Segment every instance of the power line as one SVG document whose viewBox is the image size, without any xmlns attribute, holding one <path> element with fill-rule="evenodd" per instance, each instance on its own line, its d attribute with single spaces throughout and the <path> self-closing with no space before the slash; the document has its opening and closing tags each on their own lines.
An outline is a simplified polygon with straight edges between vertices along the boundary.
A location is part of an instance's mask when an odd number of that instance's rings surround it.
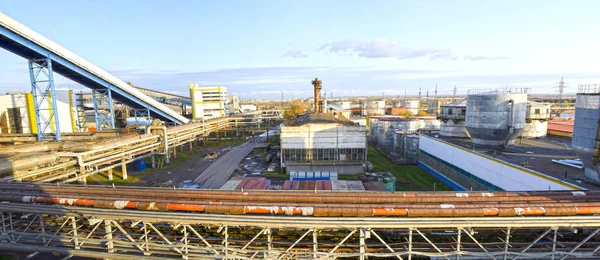
<svg viewBox="0 0 600 260">
<path fill-rule="evenodd" d="M 567 87 L 563 79 L 563 77 L 562 76 L 560 81 L 559 81 L 557 86 L 554 87 L 558 89 L 559 97 L 559 106 L 562 106 L 562 99 L 565 88 L 567 88 Z"/>
</svg>

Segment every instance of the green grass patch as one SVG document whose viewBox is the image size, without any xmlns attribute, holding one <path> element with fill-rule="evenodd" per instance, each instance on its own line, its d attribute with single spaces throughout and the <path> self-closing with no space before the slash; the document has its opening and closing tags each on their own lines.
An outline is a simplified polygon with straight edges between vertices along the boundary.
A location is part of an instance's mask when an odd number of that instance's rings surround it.
<svg viewBox="0 0 600 260">
<path fill-rule="evenodd" d="M 123 180 L 121 171 L 119 170 L 113 169 L 113 180 L 108 180 L 108 172 L 103 172 L 93 175 L 94 178 L 90 177 L 86 178 L 88 183 L 107 184 L 113 184 L 117 186 L 122 185 L 126 185 L 138 182 L 141 179 L 137 176 L 145 172 L 128 172 L 128 178 L 125 180 Z"/>
<path fill-rule="evenodd" d="M 354 174 L 342 174 L 338 175 L 338 180 L 345 180 L 349 181 L 347 180 L 354 181 L 359 180 L 358 175 Z"/>
<path fill-rule="evenodd" d="M 15 260 L 17 259 L 16 256 L 12 255 L 0 255 L 0 260 Z"/>
<path fill-rule="evenodd" d="M 269 135 L 268 140 L 267 140 L 271 145 L 272 146 L 279 146 L 280 144 L 280 135 L 278 134 L 276 135 Z"/>
<path fill-rule="evenodd" d="M 434 191 L 434 182 L 436 191 L 452 191 L 452 189 L 436 179 L 424 170 L 417 166 L 413 165 L 398 165 L 380 153 L 373 147 L 369 144 L 368 151 L 368 160 L 374 165 L 374 172 L 389 172 L 394 175 L 397 181 L 396 190 L 399 191 Z"/>
<path fill-rule="evenodd" d="M 262 173 L 261 175 L 264 177 L 268 178 L 279 179 L 288 179 L 289 181 L 290 175 L 286 173 Z"/>
</svg>

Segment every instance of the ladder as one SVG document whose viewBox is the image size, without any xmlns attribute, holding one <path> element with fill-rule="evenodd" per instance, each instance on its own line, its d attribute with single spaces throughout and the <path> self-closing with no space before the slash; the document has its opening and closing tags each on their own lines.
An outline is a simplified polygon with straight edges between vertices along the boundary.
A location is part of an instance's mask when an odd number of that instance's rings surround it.
<svg viewBox="0 0 600 260">
<path fill-rule="evenodd" d="M 80 132 L 87 132 L 86 121 L 85 111 L 83 93 L 81 90 L 80 92 L 75 94 L 76 96 L 76 102 L 75 107 L 78 120 L 77 131 Z"/>
</svg>

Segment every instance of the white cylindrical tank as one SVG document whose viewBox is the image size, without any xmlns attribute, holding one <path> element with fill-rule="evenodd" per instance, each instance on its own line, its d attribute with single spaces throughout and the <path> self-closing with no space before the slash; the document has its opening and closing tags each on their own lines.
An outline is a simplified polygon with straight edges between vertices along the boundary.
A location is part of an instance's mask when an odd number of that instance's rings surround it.
<svg viewBox="0 0 600 260">
<path fill-rule="evenodd" d="M 401 101 L 397 102 L 397 106 L 401 106 L 406 108 L 406 111 L 410 114 L 415 115 L 418 113 L 420 106 L 420 100 L 399 100 Z"/>
<path fill-rule="evenodd" d="M 574 127 L 572 138 L 571 146 L 578 156 L 584 165 L 584 176 L 600 183 L 600 178 L 598 175 L 598 168 L 599 164 L 594 164 L 593 159 L 598 128 L 598 124 L 600 117 L 600 95 L 597 90 L 590 91 L 586 91 L 580 87 L 580 90 L 576 97 L 576 107 Z"/>
<path fill-rule="evenodd" d="M 377 100 L 375 101 L 368 101 L 367 104 L 367 114 L 370 115 L 384 115 L 385 113 L 385 101 L 381 100 Z"/>
<path fill-rule="evenodd" d="M 517 136 L 520 134 L 524 127 L 527 107 L 527 96 L 526 92 L 520 93 L 515 93 L 508 90 L 498 90 L 480 93 L 472 93 L 467 95 L 467 105 L 465 122 L 465 126 L 472 140 L 472 144 L 490 146 L 498 146 L 513 145 Z"/>
<path fill-rule="evenodd" d="M 527 103 L 526 120 L 525 126 L 520 136 L 534 138 L 546 137 L 547 131 L 548 122 L 550 115 L 550 111 L 551 105 L 546 103 L 541 103 L 530 101 Z"/>
</svg>

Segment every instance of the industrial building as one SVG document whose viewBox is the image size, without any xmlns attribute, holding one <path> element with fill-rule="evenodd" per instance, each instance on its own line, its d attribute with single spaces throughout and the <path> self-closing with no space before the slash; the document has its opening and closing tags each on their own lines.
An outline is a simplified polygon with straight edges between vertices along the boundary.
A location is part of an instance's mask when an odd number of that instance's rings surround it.
<svg viewBox="0 0 600 260">
<path fill-rule="evenodd" d="M 467 96 L 467 108 L 466 113 L 465 126 L 471 138 L 473 144 L 477 145 L 494 146 L 499 147 L 514 144 L 515 140 L 520 134 L 525 126 L 525 121 L 527 106 L 527 95 L 528 89 L 516 89 L 514 90 L 504 89 L 502 90 L 470 90 Z"/>
<path fill-rule="evenodd" d="M 228 104 L 229 112 L 232 113 L 239 113 L 241 112 L 240 101 L 238 95 L 233 94 L 229 94 L 228 97 Z"/>
<path fill-rule="evenodd" d="M 295 176 L 320 176 L 324 173 L 352 174 L 364 171 L 367 161 L 367 129 L 348 120 L 338 111 L 327 111 L 327 101 L 320 99 L 320 80 L 315 79 L 315 113 L 301 115 L 281 129 L 281 163 L 292 179 L 283 182 L 279 191 L 269 190 L 271 182 L 265 178 L 226 181 L 223 168 L 236 165 L 228 162 L 243 161 L 255 146 L 268 151 L 269 143 L 259 145 L 264 137 L 251 138 L 249 142 L 207 155 L 208 167 L 221 167 L 194 180 L 194 187 L 171 187 L 177 177 L 193 170 L 186 167 L 173 167 L 174 173 L 167 182 L 153 182 L 169 188 L 114 186 L 113 169 L 123 181 L 127 179 L 127 164 L 166 165 L 181 152 L 205 144 L 208 139 L 241 131 L 257 133 L 264 132 L 259 123 L 281 114 L 277 110 L 227 116 L 228 110 L 236 110 L 232 101 L 227 102 L 227 88 L 216 87 L 203 93 L 196 85 L 190 87 L 191 100 L 178 99 L 180 107 L 193 106 L 193 120 L 172 109 L 175 99 L 159 101 L 0 13 L 0 47 L 26 59 L 31 73 L 32 96 L 18 94 L 0 97 L 0 118 L 4 159 L 0 168 L 1 217 L 0 250 L 11 253 L 20 251 L 32 258 L 63 257 L 134 259 L 178 258 L 183 259 L 216 258 L 311 259 L 340 258 L 462 258 L 466 259 L 497 258 L 544 259 L 548 257 L 598 259 L 600 235 L 600 208 L 597 193 L 530 169 L 498 159 L 493 155 L 438 139 L 432 134 L 413 134 L 412 130 L 437 129 L 440 123 L 433 117 L 416 117 L 398 121 L 375 117 L 370 121 L 378 127 L 374 138 L 408 161 L 417 161 L 421 167 L 459 192 L 395 192 L 395 179 L 371 173 L 372 178 L 386 178 L 384 182 L 341 180 L 294 180 Z M 499 134 L 507 139 L 500 144 L 503 148 L 521 128 L 520 97 L 509 95 L 479 96 L 469 98 L 465 121 L 471 112 L 483 119 L 469 121 L 478 143 L 497 143 Z M 60 136 L 61 131 L 81 130 L 80 112 L 70 92 L 67 98 L 55 90 L 52 74 L 56 72 L 93 90 L 94 118 L 99 131 L 107 121 L 114 128 L 113 98 L 131 109 L 136 117 L 155 118 L 150 126 Z M 580 155 L 590 159 L 588 167 L 594 167 L 598 159 L 598 93 L 578 108 L 589 110 L 578 119 L 577 144 L 586 149 Z M 87 186 L 88 178 L 94 179 L 104 173 L 113 185 Z M 228 183 L 222 191 L 200 190 L 217 184 Z M 489 128 L 494 119 L 499 124 Z"/>
<path fill-rule="evenodd" d="M 441 107 L 447 104 L 453 103 L 457 101 L 457 99 L 453 98 L 435 98 L 427 100 L 427 113 L 430 115 L 439 115 L 441 112 Z"/>
<path fill-rule="evenodd" d="M 465 127 L 466 111 L 466 106 L 467 102 L 465 98 L 465 100 L 457 101 L 447 104 L 441 105 L 441 114 L 437 117 L 441 122 L 440 130 L 439 135 L 443 137 L 470 137 Z"/>
<path fill-rule="evenodd" d="M 548 130 L 548 121 L 550 117 L 551 113 L 551 105 L 549 104 L 536 102 L 532 101 L 528 101 L 527 104 L 526 116 L 526 120 L 524 128 L 521 134 L 522 137 L 535 138 L 546 137 Z"/>
<path fill-rule="evenodd" d="M 34 107 L 32 94 L 28 93 L 11 93 L 4 95 L 0 95 L 0 131 L 4 134 L 29 134 L 38 132 L 38 124 Z M 75 107 L 75 101 L 76 97 L 71 90 L 57 90 L 55 100 L 50 99 L 46 99 L 38 106 L 40 107 L 39 114 L 45 118 L 51 118 L 50 116 L 53 106 L 56 106 L 56 117 L 60 122 L 58 132 L 66 133 L 83 132 L 88 129 L 79 129 L 80 125 L 80 121 L 85 123 L 85 116 L 79 116 L 78 110 L 83 112 L 84 107 Z M 42 126 L 44 133 L 55 133 L 57 129 L 54 123 L 46 127 Z"/>
<path fill-rule="evenodd" d="M 280 141 L 281 145 L 281 164 L 287 173 L 294 172 L 336 172 L 340 174 L 355 174 L 364 172 L 367 158 L 367 146 L 366 127 L 355 124 L 343 115 L 334 112 L 325 113 L 324 109 L 327 105 L 325 100 L 320 99 L 321 82 L 318 78 L 311 82 L 314 87 L 315 113 L 308 113 L 299 116 L 281 128 Z"/>
<path fill-rule="evenodd" d="M 441 124 L 436 118 L 431 116 L 413 117 L 408 118 L 397 116 L 377 116 L 369 118 L 369 142 L 381 147 L 391 148 L 393 143 L 395 132 L 411 133 L 415 133 L 420 129 L 439 130 Z"/>
<path fill-rule="evenodd" d="M 227 88 L 219 86 L 213 87 L 199 87 L 198 84 L 189 84 L 193 115 L 191 116 L 195 119 L 198 118 L 209 119 L 221 117 L 228 115 L 230 110 L 229 111 Z"/>
<path fill-rule="evenodd" d="M 286 172 L 315 172 L 319 171 L 332 172 L 337 172 L 340 174 L 355 174 L 364 172 L 364 167 L 367 159 L 366 150 L 367 146 L 366 135 L 366 127 L 357 125 L 347 119 L 343 119 L 332 114 L 320 113 L 311 113 L 300 116 L 281 129 L 281 163 Z"/>
<path fill-rule="evenodd" d="M 436 118 L 431 116 L 415 117 L 411 117 L 407 118 L 399 116 L 377 116 L 369 118 L 369 143 L 386 152 L 390 152 L 394 155 L 399 156 L 403 163 L 410 164 L 417 164 L 418 140 L 417 132 L 424 129 L 436 131 L 440 129 L 440 122 Z"/>
</svg>

